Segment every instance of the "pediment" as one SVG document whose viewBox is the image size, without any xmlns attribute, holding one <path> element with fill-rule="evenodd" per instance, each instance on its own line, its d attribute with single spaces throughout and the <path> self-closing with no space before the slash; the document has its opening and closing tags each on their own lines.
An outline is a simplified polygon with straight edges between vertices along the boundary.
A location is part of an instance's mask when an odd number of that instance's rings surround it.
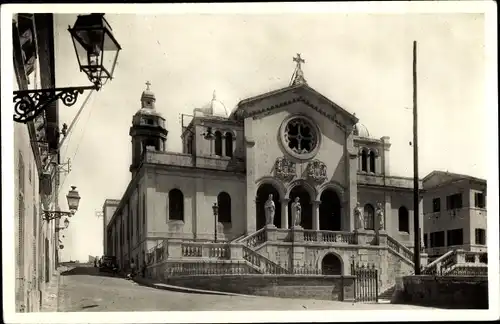
<svg viewBox="0 0 500 324">
<path fill-rule="evenodd" d="M 238 120 L 243 120 L 250 117 L 255 119 L 270 115 L 276 112 L 283 107 L 299 102 L 316 111 L 333 122 L 335 124 L 342 129 L 350 132 L 355 124 L 358 122 L 358 118 L 341 107 L 306 84 L 299 84 L 301 85 L 291 86 L 270 92 L 243 100 L 239 103 L 236 110 L 231 114 L 230 118 Z"/>
</svg>

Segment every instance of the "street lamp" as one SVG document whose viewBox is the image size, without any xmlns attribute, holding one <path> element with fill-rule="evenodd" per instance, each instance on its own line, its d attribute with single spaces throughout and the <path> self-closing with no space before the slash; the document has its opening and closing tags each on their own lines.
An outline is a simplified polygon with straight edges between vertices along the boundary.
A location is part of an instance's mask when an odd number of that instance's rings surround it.
<svg viewBox="0 0 500 324">
<path fill-rule="evenodd" d="M 51 220 L 60 218 L 65 216 L 68 217 L 72 217 L 76 212 L 78 210 L 79 202 L 81 198 L 75 186 L 71 186 L 72 190 L 70 190 L 66 197 L 67 197 L 68 206 L 70 210 L 71 211 L 49 211 L 45 210 L 44 213 L 44 220 L 47 221 L 51 221 Z M 67 221 L 69 226 L 69 220 L 66 220 L 65 225 Z"/>
<path fill-rule="evenodd" d="M 212 207 L 213 211 L 214 219 L 214 231 L 215 229 L 214 236 L 214 241 L 216 244 L 217 240 L 217 232 L 218 212 L 219 207 L 218 207 L 217 203 L 214 203 Z"/>
<path fill-rule="evenodd" d="M 84 90 L 98 90 L 106 83 L 108 79 L 112 79 L 118 56 L 121 47 L 112 34 L 111 28 L 101 12 L 87 15 L 79 15 L 73 27 L 68 29 L 73 41 L 79 65 L 80 70 L 86 73 L 93 86 L 72 87 L 14 91 L 14 122 L 26 123 L 33 120 L 52 103 L 60 99 L 68 107 L 74 105 L 78 99 L 78 94 L 82 94 Z"/>
<path fill-rule="evenodd" d="M 70 221 L 69 221 L 67 217 L 64 222 L 64 226 L 62 227 L 60 227 L 56 228 L 56 232 L 60 231 L 61 230 L 67 229 L 69 226 Z"/>
</svg>

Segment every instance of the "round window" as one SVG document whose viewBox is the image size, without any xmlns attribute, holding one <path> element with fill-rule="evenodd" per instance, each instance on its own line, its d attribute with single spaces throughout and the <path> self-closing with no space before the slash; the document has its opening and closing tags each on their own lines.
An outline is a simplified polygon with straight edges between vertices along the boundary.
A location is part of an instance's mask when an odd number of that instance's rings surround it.
<svg viewBox="0 0 500 324">
<path fill-rule="evenodd" d="M 319 148 L 320 140 L 320 131 L 313 121 L 304 116 L 291 116 L 283 121 L 280 132 L 282 143 L 286 151 L 291 155 L 299 159 L 310 159 L 316 154 Z"/>
</svg>

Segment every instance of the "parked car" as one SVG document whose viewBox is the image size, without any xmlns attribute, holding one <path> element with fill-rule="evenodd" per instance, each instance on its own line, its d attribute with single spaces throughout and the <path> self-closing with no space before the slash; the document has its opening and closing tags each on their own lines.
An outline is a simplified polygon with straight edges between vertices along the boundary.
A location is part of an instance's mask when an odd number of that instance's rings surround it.
<svg viewBox="0 0 500 324">
<path fill-rule="evenodd" d="M 117 261 L 115 256 L 103 256 L 100 261 L 101 261 L 100 264 L 99 271 L 106 272 L 115 272 L 117 267 Z"/>
</svg>

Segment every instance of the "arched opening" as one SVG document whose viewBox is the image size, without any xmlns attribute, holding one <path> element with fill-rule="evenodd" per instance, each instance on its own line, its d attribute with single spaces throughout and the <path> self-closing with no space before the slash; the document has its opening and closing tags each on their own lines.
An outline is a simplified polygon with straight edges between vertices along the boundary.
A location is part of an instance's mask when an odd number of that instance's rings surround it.
<svg viewBox="0 0 500 324">
<path fill-rule="evenodd" d="M 363 150 L 361 154 L 361 170 L 365 172 L 369 171 L 368 170 L 368 155 L 366 151 L 367 150 Z"/>
<path fill-rule="evenodd" d="M 184 200 L 183 193 L 178 189 L 172 189 L 171 191 L 170 189 L 168 196 L 169 208 L 168 218 L 171 220 L 179 220 L 183 221 L 184 219 Z"/>
<path fill-rule="evenodd" d="M 215 137 L 215 155 L 220 156 L 222 156 L 222 135 L 220 131 L 217 131 L 214 133 Z"/>
<path fill-rule="evenodd" d="M 398 210 L 398 228 L 400 232 L 404 232 L 409 233 L 409 213 L 407 208 L 403 206 L 401 206 Z"/>
<path fill-rule="evenodd" d="M 219 208 L 218 211 L 218 222 L 225 223 L 231 223 L 231 198 L 229 194 L 225 192 L 221 192 L 217 197 L 217 204 Z"/>
<path fill-rule="evenodd" d="M 374 208 L 372 205 L 368 204 L 367 203 L 364 207 L 364 228 L 369 230 L 373 230 L 374 228 Z"/>
<path fill-rule="evenodd" d="M 301 206 L 301 221 L 300 225 L 305 229 L 312 229 L 312 210 L 311 197 L 309 193 L 303 186 L 299 185 L 299 186 L 294 187 L 291 191 L 289 195 L 290 201 L 288 205 L 288 222 L 290 227 L 294 226 L 293 225 L 292 211 L 291 204 L 295 201 L 296 197 L 299 197 L 299 201 Z"/>
<path fill-rule="evenodd" d="M 374 150 L 369 153 L 369 160 L 370 172 L 375 173 L 376 171 L 376 167 L 375 160 L 376 158 Z"/>
<path fill-rule="evenodd" d="M 265 204 L 268 199 L 270 194 L 273 194 L 273 199 L 275 206 L 274 225 L 277 227 L 281 227 L 281 204 L 280 200 L 281 198 L 277 189 L 272 185 L 268 183 L 260 185 L 257 191 L 256 204 L 256 226 L 257 230 L 265 226 L 266 225 L 265 208 Z"/>
<path fill-rule="evenodd" d="M 341 230 L 341 206 L 340 199 L 336 192 L 332 189 L 326 189 L 321 195 L 320 199 L 321 203 L 319 207 L 319 214 L 320 230 L 339 231 Z"/>
<path fill-rule="evenodd" d="M 232 157 L 233 155 L 233 137 L 232 133 L 228 132 L 225 135 L 225 155 L 228 157 Z"/>
<path fill-rule="evenodd" d="M 342 275 L 343 271 L 342 270 L 342 263 L 339 257 L 333 253 L 329 253 L 323 258 L 322 263 L 322 271 L 323 275 Z"/>
</svg>

